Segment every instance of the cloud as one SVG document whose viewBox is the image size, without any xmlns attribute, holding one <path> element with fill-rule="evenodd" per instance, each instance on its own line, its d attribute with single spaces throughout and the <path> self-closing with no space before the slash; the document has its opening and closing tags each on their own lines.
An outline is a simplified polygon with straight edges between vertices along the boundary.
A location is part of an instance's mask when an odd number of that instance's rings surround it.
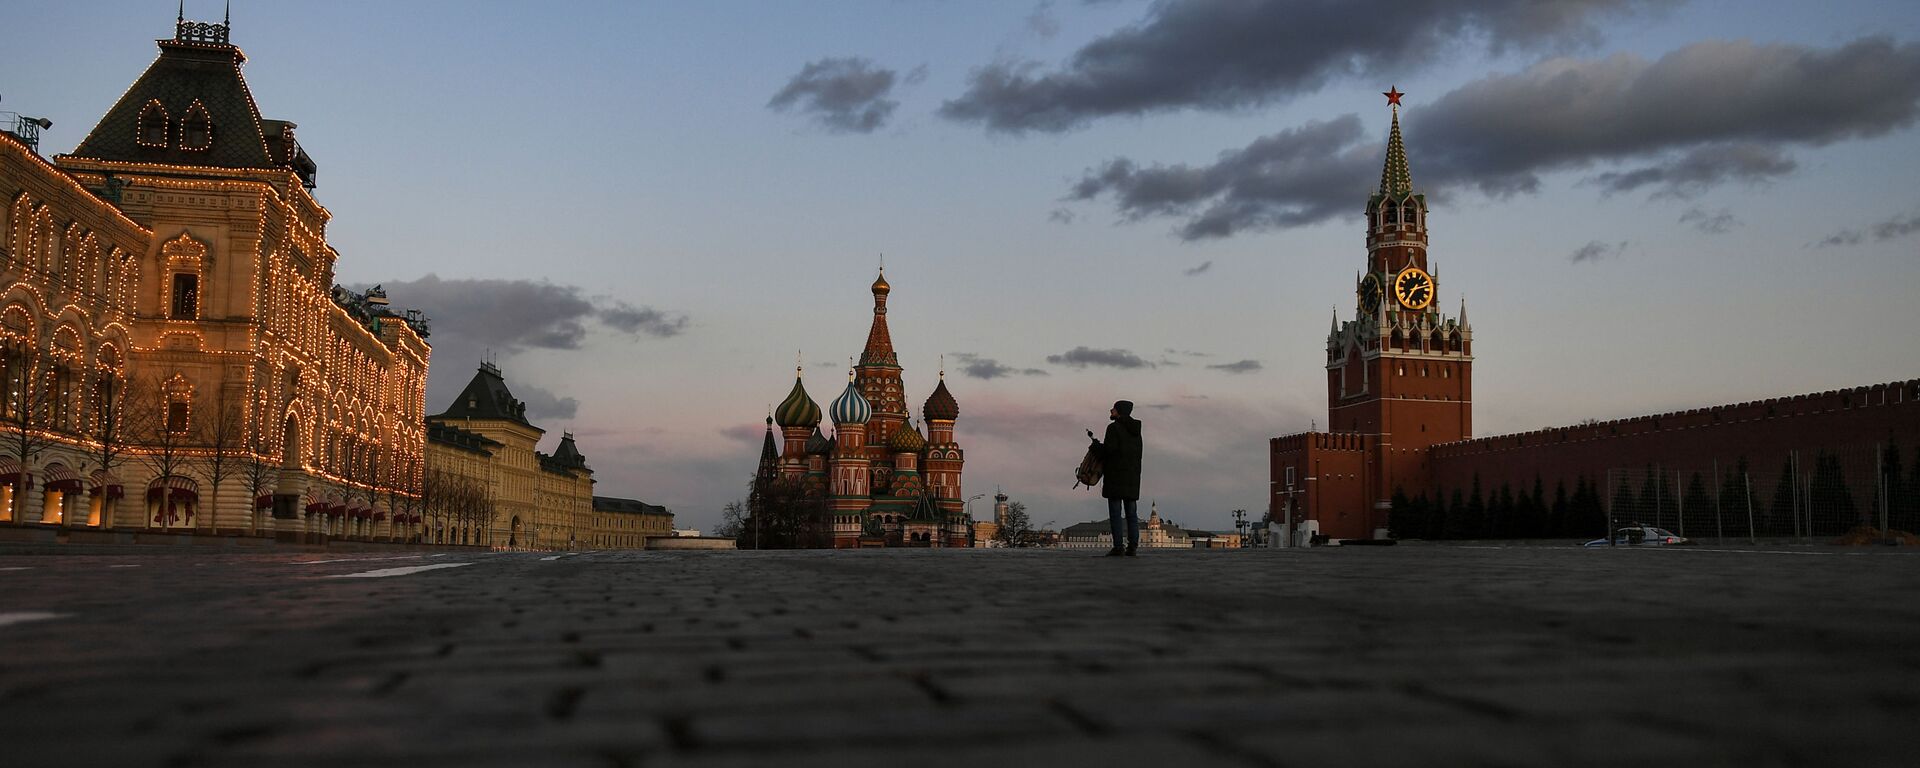
<svg viewBox="0 0 1920 768">
<path fill-rule="evenodd" d="M 1210 259 L 1194 267 L 1183 270 L 1183 274 L 1187 276 L 1196 276 L 1205 273 L 1212 267 L 1213 263 Z"/>
<path fill-rule="evenodd" d="M 1214 364 L 1206 366 L 1208 369 L 1219 370 L 1234 374 L 1240 374 L 1257 372 L 1262 370 L 1263 366 L 1259 361 L 1251 359 L 1244 359 L 1236 362 L 1221 364 Z"/>
<path fill-rule="evenodd" d="M 1051 40 L 1059 34 L 1061 27 L 1059 20 L 1053 13 L 1053 0 L 1042 0 L 1025 19 L 1025 23 L 1027 30 L 1039 38 L 1045 40 Z"/>
<path fill-rule="evenodd" d="M 1073 223 L 1077 215 L 1073 210 L 1062 207 L 1051 210 L 1048 216 L 1049 221 L 1064 224 L 1069 224 Z"/>
<path fill-rule="evenodd" d="M 944 103 L 939 112 L 950 120 L 983 124 L 990 132 L 1067 132 L 1102 117 L 1131 116 L 1182 109 L 1231 110 L 1268 104 L 1316 91 L 1331 81 L 1406 72 L 1447 52 L 1467 48 L 1488 51 L 1586 43 L 1597 38 L 1593 25 L 1598 18 L 1673 4 L 1673 0 L 1462 0 L 1395 4 L 1387 14 L 1358 12 L 1352 3 L 1335 0 L 1289 1 L 1164 0 L 1149 6 L 1146 19 L 1081 46 L 1061 67 L 1050 71 L 1031 61 L 1000 60 L 972 71 L 966 92 Z"/>
<path fill-rule="evenodd" d="M 684 331 L 689 318 L 605 297 L 589 297 L 580 287 L 523 279 L 442 279 L 432 273 L 414 281 L 385 281 L 383 285 L 395 307 L 418 308 L 432 319 L 433 364 L 430 375 L 428 403 L 430 413 L 455 396 L 483 358 L 498 361 L 532 350 L 580 350 L 596 328 L 633 338 L 673 336 Z M 508 372 L 514 396 L 527 402 L 530 416 L 572 418 L 578 402 L 542 389 Z"/>
<path fill-rule="evenodd" d="M 1596 261 L 1622 254 L 1630 242 L 1626 241 L 1610 244 L 1595 240 L 1575 250 L 1568 258 L 1573 263 Z"/>
<path fill-rule="evenodd" d="M 805 64 L 766 104 L 769 109 L 785 112 L 796 108 L 830 131 L 838 133 L 870 133 L 882 127 L 899 105 L 898 101 L 888 98 L 898 78 L 894 70 L 877 67 L 873 61 L 857 57 L 825 58 Z M 908 82 L 917 82 L 926 76 L 922 66 L 909 74 Z"/>
<path fill-rule="evenodd" d="M 1211 353 L 1187 350 L 1183 350 L 1172 348 L 1166 348 L 1165 352 L 1170 355 L 1174 354 L 1191 357 L 1213 357 Z"/>
<path fill-rule="evenodd" d="M 685 315 L 673 315 L 648 307 L 638 307 L 623 301 L 614 301 L 611 306 L 599 310 L 598 319 L 607 326 L 629 334 L 645 334 L 658 337 L 669 337 L 678 335 L 684 331 L 689 321 Z"/>
<path fill-rule="evenodd" d="M 1729 209 L 1722 209 L 1717 212 L 1710 212 L 1696 205 L 1681 214 L 1678 222 L 1691 224 L 1699 231 L 1710 234 L 1723 234 L 1743 224 Z"/>
<path fill-rule="evenodd" d="M 1091 366 L 1131 369 L 1153 367 L 1153 363 L 1147 361 L 1131 352 L 1123 349 L 1095 349 L 1084 346 L 1079 346 L 1062 354 L 1050 355 L 1046 358 L 1047 362 L 1058 365 L 1065 365 L 1076 368 L 1084 368 Z"/>
<path fill-rule="evenodd" d="M 751 425 L 743 424 L 727 426 L 717 430 L 719 434 L 729 440 L 758 446 L 763 443 L 766 426 L 762 423 Z"/>
<path fill-rule="evenodd" d="M 1632 191 L 1648 185 L 1658 186 L 1653 197 L 1686 198 L 1697 196 L 1711 187 L 1732 179 L 1755 185 L 1796 170 L 1797 163 L 1779 147 L 1752 143 L 1702 146 L 1685 152 L 1670 162 L 1623 171 L 1601 173 L 1592 179 L 1608 194 Z"/>
<path fill-rule="evenodd" d="M 1920 231 L 1920 213 L 1913 213 L 1894 216 L 1868 226 L 1865 231 L 1857 229 L 1844 229 L 1819 241 L 1817 245 L 1824 247 L 1857 245 L 1870 238 L 1878 243 L 1901 238 Z"/>
<path fill-rule="evenodd" d="M 1834 48 L 1706 40 L 1649 60 L 1627 53 L 1596 59 L 1556 58 L 1515 73 L 1491 75 L 1445 94 L 1429 105 L 1410 107 L 1405 122 L 1416 186 L 1431 194 L 1469 188 L 1496 197 L 1536 192 L 1543 174 L 1627 163 L 1633 167 L 1600 173 L 1589 180 L 1614 193 L 1651 188 L 1655 197 L 1685 197 L 1729 181 L 1758 183 L 1796 168 L 1784 149 L 1877 136 L 1911 125 L 1920 113 L 1920 43 L 1897 44 L 1886 38 L 1869 36 Z M 1223 237 L 1250 230 L 1302 227 L 1354 212 L 1377 177 L 1384 152 L 1379 137 L 1368 135 L 1355 114 L 1294 127 L 1222 153 L 1211 164 L 1142 166 L 1124 157 L 1087 170 L 1066 196 L 1073 201 L 1109 196 L 1124 221 L 1168 216 L 1183 219 L 1175 232 L 1186 241 Z"/>
<path fill-rule="evenodd" d="M 566 420 L 574 418 L 577 413 L 579 403 L 576 398 L 559 396 L 547 389 L 522 381 L 517 381 L 510 386 L 514 396 L 526 403 L 526 414 L 529 420 L 535 421 L 546 418 Z"/>
<path fill-rule="evenodd" d="M 1001 364 L 996 359 L 987 358 L 971 353 L 954 353 L 955 358 L 960 364 L 960 371 L 966 376 L 986 380 L 1014 375 L 1031 376 L 1044 376 L 1049 374 L 1042 369 L 1032 368 L 1021 369 Z"/>
</svg>

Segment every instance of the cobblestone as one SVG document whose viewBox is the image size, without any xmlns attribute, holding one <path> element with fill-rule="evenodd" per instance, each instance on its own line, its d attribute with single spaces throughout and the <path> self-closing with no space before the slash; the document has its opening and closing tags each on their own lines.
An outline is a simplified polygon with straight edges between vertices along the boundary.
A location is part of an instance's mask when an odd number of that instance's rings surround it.
<svg viewBox="0 0 1920 768">
<path fill-rule="evenodd" d="M 1405 546 L 1281 551 L 1161 552 L 1112 561 L 1073 552 L 984 551 L 585 553 L 548 561 L 535 554 L 354 555 L 299 553 L 0 556 L 0 614 L 22 617 L 0 625 L 0 736 L 9 766 L 494 765 L 684 766 L 1235 765 L 1867 765 L 1905 762 L 1902 740 L 1920 705 L 1920 559 L 1899 551 L 1810 548 L 1778 553 Z M 384 578 L 326 578 L 381 569 L 472 563 Z"/>
</svg>

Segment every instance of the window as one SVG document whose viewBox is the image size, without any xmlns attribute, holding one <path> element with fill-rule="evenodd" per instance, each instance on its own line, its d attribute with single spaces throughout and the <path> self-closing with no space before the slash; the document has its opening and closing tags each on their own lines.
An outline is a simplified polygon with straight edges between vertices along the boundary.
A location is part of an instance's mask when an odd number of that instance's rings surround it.
<svg viewBox="0 0 1920 768">
<path fill-rule="evenodd" d="M 197 318 L 198 275 L 188 273 L 176 273 L 173 277 L 173 286 L 172 303 L 170 319 L 189 320 Z"/>
<path fill-rule="evenodd" d="M 1285 467 L 1284 476 L 1284 481 L 1287 486 L 1293 486 L 1295 483 L 1296 473 L 1296 468 L 1292 466 Z"/>
<path fill-rule="evenodd" d="M 189 417 L 189 407 L 186 401 L 175 400 L 168 403 L 166 415 L 166 428 L 168 432 L 179 433 L 184 432 L 188 429 Z"/>
<path fill-rule="evenodd" d="M 166 110 L 158 100 L 150 100 L 143 108 L 137 121 L 136 136 L 137 143 L 145 147 L 165 149 L 168 145 L 169 123 L 170 118 Z"/>
<path fill-rule="evenodd" d="M 180 135 L 181 149 L 192 151 L 203 151 L 210 148 L 212 127 L 208 113 L 204 106 L 197 99 L 190 107 L 181 121 Z"/>
<path fill-rule="evenodd" d="M 56 429 L 65 430 L 70 428 L 69 420 L 71 415 L 72 375 L 70 369 L 64 364 L 56 364 L 52 371 L 52 387 L 50 393 L 52 401 L 49 405 L 52 426 Z"/>
</svg>

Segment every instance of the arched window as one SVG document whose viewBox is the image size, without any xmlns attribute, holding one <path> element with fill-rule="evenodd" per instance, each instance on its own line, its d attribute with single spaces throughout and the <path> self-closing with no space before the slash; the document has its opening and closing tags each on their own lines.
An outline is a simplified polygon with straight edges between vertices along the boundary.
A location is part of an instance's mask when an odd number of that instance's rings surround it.
<svg viewBox="0 0 1920 768">
<path fill-rule="evenodd" d="M 169 146 L 169 127 L 170 117 L 166 109 L 158 100 L 154 99 L 149 101 L 142 109 L 137 122 L 136 141 L 140 146 L 151 148 L 164 149 Z"/>
<path fill-rule="evenodd" d="M 211 146 L 213 129 L 208 112 L 202 103 L 197 98 L 188 109 L 181 121 L 180 138 L 180 148 L 189 151 L 205 151 Z"/>
</svg>

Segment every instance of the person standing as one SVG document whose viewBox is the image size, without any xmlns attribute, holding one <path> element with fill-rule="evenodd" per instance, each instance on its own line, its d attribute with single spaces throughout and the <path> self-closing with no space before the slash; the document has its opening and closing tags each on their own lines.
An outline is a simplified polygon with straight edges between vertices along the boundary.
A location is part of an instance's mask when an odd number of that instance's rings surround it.
<svg viewBox="0 0 1920 768">
<path fill-rule="evenodd" d="M 1108 501 L 1109 517 L 1114 546 L 1107 556 L 1134 556 L 1138 547 L 1139 529 L 1137 510 L 1143 449 L 1141 422 L 1131 416 L 1135 404 L 1127 400 L 1115 401 L 1110 413 L 1110 423 L 1106 430 L 1104 440 L 1093 438 L 1092 431 L 1088 430 L 1092 448 L 1102 460 L 1104 471 L 1102 494 Z M 1124 511 L 1124 548 L 1122 517 Z"/>
</svg>

